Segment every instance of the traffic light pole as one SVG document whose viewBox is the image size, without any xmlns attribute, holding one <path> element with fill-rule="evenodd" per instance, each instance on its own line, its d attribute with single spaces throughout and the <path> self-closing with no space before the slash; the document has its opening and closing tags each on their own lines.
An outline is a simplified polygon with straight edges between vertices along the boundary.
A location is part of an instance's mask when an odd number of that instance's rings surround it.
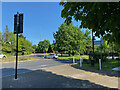
<svg viewBox="0 0 120 90">
<path fill-rule="evenodd" d="M 19 12 L 17 12 L 17 28 L 16 41 L 16 61 L 15 74 L 15 79 L 17 79 L 17 70 L 18 58 L 18 34 L 19 22 Z"/>
</svg>

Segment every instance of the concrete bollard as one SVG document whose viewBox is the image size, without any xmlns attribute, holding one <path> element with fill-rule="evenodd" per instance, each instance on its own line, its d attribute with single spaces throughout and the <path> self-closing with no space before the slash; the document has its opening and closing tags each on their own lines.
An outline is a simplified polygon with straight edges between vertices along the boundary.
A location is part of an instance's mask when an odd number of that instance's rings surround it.
<svg viewBox="0 0 120 90">
<path fill-rule="evenodd" d="M 81 56 L 80 61 L 80 67 L 82 67 L 83 58 Z"/>
<path fill-rule="evenodd" d="M 75 62 L 75 60 L 73 56 L 73 65 Z"/>
</svg>

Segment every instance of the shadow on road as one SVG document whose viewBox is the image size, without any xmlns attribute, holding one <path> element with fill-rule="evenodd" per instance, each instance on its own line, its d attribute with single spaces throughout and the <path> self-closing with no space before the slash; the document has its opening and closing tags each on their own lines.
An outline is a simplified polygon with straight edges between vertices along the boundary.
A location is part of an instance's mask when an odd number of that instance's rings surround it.
<svg viewBox="0 0 120 90">
<path fill-rule="evenodd" d="M 87 80 L 74 79 L 72 78 L 65 77 L 61 75 L 57 75 L 50 72 L 49 72 L 42 70 L 37 70 L 33 71 L 25 69 L 21 69 L 20 72 L 21 70 L 25 70 L 29 71 L 29 72 L 18 74 L 18 80 L 14 80 L 14 75 L 5 77 L 2 78 L 2 87 L 5 88 L 106 88 L 103 86 L 92 83 Z M 9 71 L 9 68 L 4 69 Z M 13 70 L 15 69 L 10 68 Z"/>
<path fill-rule="evenodd" d="M 15 74 L 15 69 L 13 68 L 5 68 L 1 69 L 2 71 L 2 77 L 13 75 Z M 25 72 L 30 72 L 32 70 L 26 69 L 22 68 L 24 69 L 20 68 L 22 69 L 17 69 L 18 74 Z"/>
<path fill-rule="evenodd" d="M 45 55 L 43 55 L 36 55 L 36 57 L 41 57 Z M 35 56 L 35 55 L 34 54 L 34 56 Z"/>
</svg>

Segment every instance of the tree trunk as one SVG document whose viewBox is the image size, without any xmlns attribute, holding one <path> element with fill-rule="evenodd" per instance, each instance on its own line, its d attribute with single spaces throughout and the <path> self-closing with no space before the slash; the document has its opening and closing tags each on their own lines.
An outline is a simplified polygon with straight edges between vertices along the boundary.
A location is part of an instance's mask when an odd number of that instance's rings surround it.
<svg viewBox="0 0 120 90">
<path fill-rule="evenodd" d="M 74 50 L 72 53 L 73 57 L 74 55 Z"/>
<path fill-rule="evenodd" d="M 70 50 L 69 52 L 69 57 L 70 55 Z"/>
</svg>

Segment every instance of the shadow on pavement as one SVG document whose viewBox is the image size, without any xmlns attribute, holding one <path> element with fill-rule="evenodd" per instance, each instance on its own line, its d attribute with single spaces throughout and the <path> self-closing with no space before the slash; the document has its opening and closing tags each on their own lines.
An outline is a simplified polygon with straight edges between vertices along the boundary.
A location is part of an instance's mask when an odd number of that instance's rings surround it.
<svg viewBox="0 0 120 90">
<path fill-rule="evenodd" d="M 100 70 L 102 71 L 98 70 L 94 70 L 82 68 L 75 66 L 71 66 L 77 69 L 79 69 L 92 72 L 101 74 L 102 75 L 112 76 L 116 77 L 120 77 L 120 72 L 114 71 L 104 71 Z M 70 60 L 62 59 L 57 59 L 54 61 L 57 61 L 61 63 L 70 64 L 74 63 L 73 62 L 73 60 L 68 59 Z M 78 63 L 80 61 L 76 59 L 75 62 Z"/>
<path fill-rule="evenodd" d="M 69 59 L 70 60 L 64 59 L 55 59 L 55 61 L 57 61 L 61 63 L 70 64 L 74 63 L 73 62 L 73 60 Z M 79 60 L 75 60 L 76 63 L 80 61 Z"/>
<path fill-rule="evenodd" d="M 25 69 L 22 69 L 19 71 L 24 70 L 30 71 L 29 72 L 18 74 L 18 80 L 14 80 L 14 75 L 5 77 L 2 78 L 2 87 L 5 88 L 108 88 L 106 87 L 92 83 L 87 80 L 74 79 L 72 78 L 66 77 L 59 75 L 53 74 L 53 73 L 42 70 L 37 70 L 33 71 Z M 13 68 L 12 70 L 14 70 Z M 9 68 L 8 69 L 9 71 Z"/>
<path fill-rule="evenodd" d="M 102 75 L 105 75 L 115 77 L 120 77 L 120 72 L 114 71 L 104 71 L 100 70 L 102 71 L 98 70 L 94 70 L 82 68 L 75 66 L 71 66 L 77 69 L 79 69 L 91 72 L 98 73 Z"/>
</svg>

